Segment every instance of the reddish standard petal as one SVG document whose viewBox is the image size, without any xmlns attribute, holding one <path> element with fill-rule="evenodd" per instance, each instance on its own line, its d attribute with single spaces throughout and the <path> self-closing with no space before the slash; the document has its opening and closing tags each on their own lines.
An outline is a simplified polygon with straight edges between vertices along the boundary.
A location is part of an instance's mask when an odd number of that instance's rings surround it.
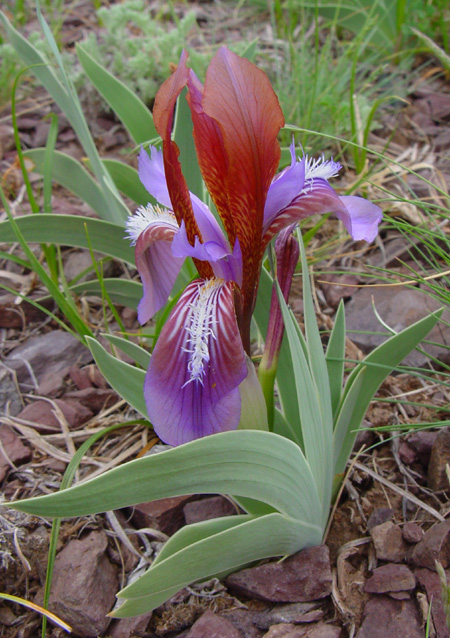
<svg viewBox="0 0 450 638">
<path fill-rule="evenodd" d="M 196 236 L 201 241 L 202 237 L 197 225 L 192 207 L 188 186 L 182 172 L 179 160 L 179 150 L 175 142 L 171 138 L 174 109 L 178 97 L 188 81 L 190 71 L 186 65 L 188 54 L 183 50 L 177 70 L 163 84 L 157 92 L 153 113 L 154 124 L 163 141 L 163 154 L 165 175 L 173 210 L 179 225 L 184 221 L 189 242 L 194 245 Z M 212 270 L 206 262 L 195 263 L 202 277 L 212 276 Z"/>
<path fill-rule="evenodd" d="M 214 194 L 218 189 L 226 190 L 228 201 L 228 211 L 221 211 L 222 217 L 229 215 L 235 227 L 242 253 L 244 277 L 242 289 L 244 297 L 244 316 L 252 312 L 257 285 L 260 260 L 260 245 L 262 233 L 264 206 L 268 190 L 278 166 L 280 155 L 280 148 L 276 137 L 284 123 L 283 115 L 277 98 L 266 75 L 252 63 L 221 47 L 213 59 L 207 71 L 202 102 L 204 113 L 215 120 L 220 128 L 227 161 L 226 171 L 216 163 L 221 172 L 215 177 L 216 185 L 211 187 Z M 202 148 L 200 152 L 206 156 L 203 162 L 207 161 L 207 148 Z"/>
<path fill-rule="evenodd" d="M 228 170 L 228 161 L 220 128 L 216 121 L 204 112 L 202 103 L 203 95 L 203 85 L 195 74 L 191 71 L 188 83 L 188 91 L 187 99 L 190 107 L 193 124 L 193 133 L 199 165 L 203 178 L 218 211 L 223 221 L 230 245 L 234 245 L 236 237 L 235 225 L 233 219 L 228 213 L 229 207 L 228 192 L 224 185 Z"/>
<path fill-rule="evenodd" d="M 161 439 L 171 445 L 178 445 L 206 435 L 237 428 L 240 419 L 241 401 L 238 386 L 247 376 L 247 366 L 236 322 L 234 307 L 234 285 L 217 279 L 207 281 L 196 280 L 188 286 L 174 308 L 160 335 L 152 355 L 145 381 L 144 390 L 149 418 Z"/>
</svg>

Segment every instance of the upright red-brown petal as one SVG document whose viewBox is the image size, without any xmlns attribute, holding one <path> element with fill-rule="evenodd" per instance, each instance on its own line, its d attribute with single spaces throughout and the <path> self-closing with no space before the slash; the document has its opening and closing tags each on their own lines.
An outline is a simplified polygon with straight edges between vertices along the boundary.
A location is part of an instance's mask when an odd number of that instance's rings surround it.
<svg viewBox="0 0 450 638">
<path fill-rule="evenodd" d="M 194 245 L 196 235 L 201 240 L 201 235 L 197 225 L 193 211 L 187 184 L 182 172 L 179 160 L 179 150 L 175 142 L 171 138 L 174 108 L 178 97 L 188 81 L 190 71 L 186 65 L 188 54 L 183 50 L 177 69 L 163 84 L 157 92 L 153 112 L 153 118 L 156 129 L 163 141 L 163 156 L 166 181 L 174 213 L 179 225 L 184 221 L 189 242 Z M 209 277 L 213 272 L 207 263 L 195 262 L 202 277 Z"/>
<path fill-rule="evenodd" d="M 222 187 L 227 191 L 228 211 L 223 211 L 221 215 L 231 215 L 242 250 L 244 271 L 243 291 L 245 316 L 250 312 L 257 283 L 260 258 L 259 248 L 262 231 L 264 206 L 269 186 L 278 167 L 280 152 L 277 136 L 285 121 L 277 98 L 266 75 L 253 64 L 222 47 L 214 57 L 207 71 L 202 100 L 204 112 L 216 121 L 221 130 L 227 162 L 226 172 L 219 176 L 213 193 Z M 207 159 L 208 149 L 203 144 L 198 150 L 199 155 L 204 155 Z"/>
<path fill-rule="evenodd" d="M 189 91 L 187 97 L 194 126 L 193 133 L 197 153 L 198 161 L 203 178 L 221 218 L 231 247 L 235 245 L 236 233 L 233 219 L 229 214 L 228 189 L 223 186 L 228 173 L 228 160 L 225 152 L 224 143 L 221 130 L 216 121 L 204 112 L 202 103 L 203 95 L 203 85 L 191 70 L 188 86 Z"/>
</svg>

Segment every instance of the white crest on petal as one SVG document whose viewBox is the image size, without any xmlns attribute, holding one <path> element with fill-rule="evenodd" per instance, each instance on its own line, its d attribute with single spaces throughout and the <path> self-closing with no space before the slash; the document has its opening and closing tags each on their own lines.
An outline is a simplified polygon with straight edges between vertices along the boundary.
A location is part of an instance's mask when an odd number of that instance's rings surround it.
<svg viewBox="0 0 450 638">
<path fill-rule="evenodd" d="M 161 223 L 162 222 L 168 223 L 178 229 L 178 225 L 174 215 L 169 209 L 163 208 L 157 205 L 155 206 L 149 203 L 146 207 L 140 206 L 136 212 L 128 217 L 126 224 L 126 238 L 131 239 L 131 245 L 135 245 L 140 234 L 151 224 L 155 222 Z"/>
<path fill-rule="evenodd" d="M 187 340 L 188 348 L 183 348 L 184 351 L 189 354 L 188 370 L 190 374 L 190 379 L 185 383 L 183 387 L 192 381 L 197 380 L 203 385 L 204 368 L 205 364 L 209 362 L 210 356 L 208 343 L 210 338 L 216 339 L 214 328 L 217 322 L 215 315 L 217 295 L 224 284 L 224 280 L 217 278 L 213 278 L 198 284 L 198 295 L 195 300 L 188 306 L 192 309 L 188 318 L 191 324 L 184 326 L 189 336 Z"/>
<path fill-rule="evenodd" d="M 325 160 L 324 156 L 315 159 L 305 155 L 305 182 L 313 180 L 315 178 L 321 178 L 327 180 L 336 176 L 342 167 L 340 163 L 332 161 L 334 160 Z"/>
</svg>

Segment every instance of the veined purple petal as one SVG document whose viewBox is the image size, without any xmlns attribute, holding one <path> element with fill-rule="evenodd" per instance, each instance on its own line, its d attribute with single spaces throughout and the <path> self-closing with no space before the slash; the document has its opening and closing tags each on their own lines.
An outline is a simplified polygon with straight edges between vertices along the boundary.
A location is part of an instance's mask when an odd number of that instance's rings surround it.
<svg viewBox="0 0 450 638">
<path fill-rule="evenodd" d="M 172 206 L 167 185 L 163 161 L 163 153 L 155 147 L 149 146 L 150 158 L 146 149 L 142 148 L 139 155 L 138 168 L 139 178 L 146 189 L 154 198 L 158 203 L 172 210 Z"/>
<path fill-rule="evenodd" d="M 376 235 L 378 226 L 382 218 L 382 212 L 379 207 L 362 198 L 352 196 L 346 197 L 339 197 L 325 179 L 317 177 L 307 182 L 302 192 L 283 210 L 277 215 L 269 226 L 264 229 L 263 238 L 263 246 L 267 245 L 268 241 L 282 229 L 305 218 L 317 213 L 323 213 L 334 212 L 343 222 L 347 230 L 355 240 L 364 239 L 371 242 Z"/>
<path fill-rule="evenodd" d="M 382 218 L 382 212 L 380 208 L 371 202 L 363 198 L 355 196 L 341 196 L 339 198 L 344 207 L 341 211 L 336 211 L 337 216 L 342 220 L 348 231 L 356 241 L 362 239 L 370 242 L 374 240 L 378 232 L 378 226 Z"/>
<path fill-rule="evenodd" d="M 172 242 L 178 228 L 175 218 L 167 212 L 162 212 L 149 205 L 146 209 L 140 208 L 136 214 L 130 217 L 127 224 L 128 234 L 136 245 L 135 252 L 136 267 L 143 283 L 143 296 L 138 306 L 138 318 L 141 324 L 146 323 L 166 302 L 183 263 L 184 258 L 175 257 L 172 252 Z"/>
<path fill-rule="evenodd" d="M 303 188 L 305 180 L 305 171 L 306 165 L 305 158 L 297 162 L 294 142 L 290 146 L 291 158 L 291 165 L 274 178 L 269 188 L 264 210 L 264 227 L 268 226 L 280 211 L 286 207 L 300 193 Z"/>
<path fill-rule="evenodd" d="M 209 233 L 210 240 L 205 241 L 202 243 L 195 237 L 194 247 L 189 243 L 184 223 L 183 221 L 181 226 L 174 238 L 172 248 L 174 256 L 179 257 L 191 257 L 203 261 L 208 261 L 210 264 L 216 277 L 225 281 L 233 281 L 240 286 L 242 282 L 242 258 L 239 247 L 239 243 L 237 239 L 233 253 L 229 250 L 228 243 L 219 227 L 220 234 Z M 205 234 L 201 233 L 204 239 Z"/>
<path fill-rule="evenodd" d="M 161 439 L 171 445 L 178 445 L 217 432 L 235 429 L 239 423 L 241 408 L 239 385 L 247 375 L 247 365 L 236 321 L 234 306 L 234 285 L 217 279 L 205 280 L 196 280 L 188 286 L 174 308 L 160 335 L 152 355 L 144 386 L 144 390 L 149 418 Z"/>
<path fill-rule="evenodd" d="M 202 238 L 203 244 L 196 239 L 193 247 L 188 240 L 185 227 L 181 224 L 180 232 L 175 236 L 173 247 L 173 256 L 179 258 L 192 257 L 202 261 L 210 262 L 215 276 L 226 281 L 235 281 L 240 286 L 242 282 L 242 257 L 238 241 L 232 253 L 227 239 L 220 225 L 206 204 L 199 199 L 196 195 L 189 192 L 196 222 Z M 141 181 L 150 194 L 162 205 L 171 208 L 171 202 L 165 176 L 162 151 L 158 150 L 154 147 L 150 147 L 151 156 L 142 148 L 139 157 L 139 176 Z"/>
</svg>

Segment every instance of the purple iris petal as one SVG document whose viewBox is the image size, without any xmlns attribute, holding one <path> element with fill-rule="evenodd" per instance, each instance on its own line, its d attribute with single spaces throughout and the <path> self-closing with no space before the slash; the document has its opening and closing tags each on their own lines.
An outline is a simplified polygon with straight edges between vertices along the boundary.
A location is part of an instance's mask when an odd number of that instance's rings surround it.
<svg viewBox="0 0 450 638">
<path fill-rule="evenodd" d="M 351 196 L 340 198 L 324 178 L 314 178 L 306 185 L 301 193 L 283 210 L 278 213 L 269 226 L 265 228 L 263 233 L 264 241 L 267 242 L 283 228 L 299 221 L 314 214 L 333 212 L 342 220 L 347 230 L 355 240 L 364 239 L 371 242 L 376 235 L 378 225 L 382 218 L 382 212 L 379 207 L 362 198 Z"/>
<path fill-rule="evenodd" d="M 341 196 L 339 198 L 344 207 L 341 211 L 336 210 L 337 216 L 342 220 L 348 231 L 355 240 L 365 240 L 371 243 L 375 238 L 378 232 L 378 226 L 382 218 L 382 212 L 380 208 L 371 202 L 363 198 L 355 196 Z"/>
<path fill-rule="evenodd" d="M 203 436 L 237 428 L 240 419 L 241 401 L 238 386 L 247 376 L 247 366 L 234 312 L 234 287 L 232 283 L 224 283 L 217 279 L 207 280 L 197 280 L 191 283 L 180 298 L 163 328 L 152 355 L 144 386 L 148 416 L 160 438 L 170 445 L 179 445 Z"/>
<path fill-rule="evenodd" d="M 160 204 L 170 209 L 172 208 L 171 200 L 168 191 L 163 161 L 163 153 L 155 147 L 150 146 L 150 157 L 145 149 L 141 148 L 139 156 L 138 168 L 139 178 L 146 189 L 154 198 Z"/>
<path fill-rule="evenodd" d="M 274 179 L 269 188 L 264 210 L 264 226 L 269 225 L 280 211 L 286 207 L 299 194 L 303 188 L 305 180 L 305 158 L 297 162 L 295 151 L 295 145 L 293 142 L 290 147 L 291 157 L 291 165 L 288 167 Z"/>
<path fill-rule="evenodd" d="M 178 229 L 177 223 L 171 224 L 164 221 L 156 221 L 149 224 L 147 228 L 140 234 L 136 242 L 135 256 L 136 260 L 136 266 L 143 284 L 143 296 L 138 306 L 138 319 L 141 324 L 145 323 L 160 309 L 165 305 L 185 258 L 175 257 L 172 252 L 172 240 Z"/>
</svg>

